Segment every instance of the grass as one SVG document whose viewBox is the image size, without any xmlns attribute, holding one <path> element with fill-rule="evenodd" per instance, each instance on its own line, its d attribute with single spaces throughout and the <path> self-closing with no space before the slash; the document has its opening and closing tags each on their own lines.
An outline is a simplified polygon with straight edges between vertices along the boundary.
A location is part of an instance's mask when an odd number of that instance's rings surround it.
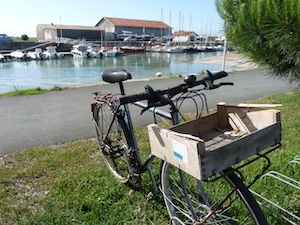
<svg viewBox="0 0 300 225">
<path fill-rule="evenodd" d="M 23 40 L 19 37 L 13 37 L 13 41 L 16 42 L 37 42 L 38 41 L 37 38 L 30 38 L 27 40 Z"/>
<path fill-rule="evenodd" d="M 20 224 L 24 225 L 41 224 L 168 224 L 169 219 L 160 194 L 152 194 L 153 188 L 148 174 L 143 174 L 143 187 L 139 189 L 117 182 L 108 171 L 99 153 L 95 139 L 88 139 L 60 145 L 27 149 L 21 152 L 0 157 L 0 224 Z M 300 144 L 300 117 L 299 113 L 300 99 L 300 90 L 288 93 L 271 95 L 254 102 L 259 103 L 280 103 L 284 105 L 280 109 L 282 118 L 283 132 L 282 148 L 269 155 L 272 162 L 270 170 L 274 170 L 296 179 L 300 175 L 299 164 L 288 165 L 288 162 L 296 158 L 300 158 L 299 148 Z M 272 199 L 299 216 L 300 212 L 299 192 L 270 178 L 264 178 L 254 184 L 253 189 L 267 197 Z M 146 127 L 137 127 L 136 131 L 143 157 L 147 154 L 149 147 Z M 262 164 L 261 160 L 245 168 L 246 181 L 249 177 L 253 178 Z M 288 224 L 273 214 L 267 213 L 270 224 Z M 156 159 L 153 163 L 154 173 L 158 174 L 160 161 Z"/>
<path fill-rule="evenodd" d="M 53 88 L 47 89 L 46 89 L 39 87 L 31 89 L 19 89 L 15 87 L 15 91 L 3 93 L 4 94 L 0 94 L 0 96 L 15 96 L 32 95 L 41 94 L 46 93 L 50 91 L 59 91 L 69 89 L 68 87 L 61 87 L 57 85 L 56 84 Z"/>
<path fill-rule="evenodd" d="M 173 78 L 182 77 L 183 75 L 182 74 L 178 74 L 178 75 L 171 72 L 168 72 L 170 73 L 166 75 L 166 77 Z M 195 74 L 201 75 L 199 74 L 203 74 L 206 72 L 202 71 Z"/>
<path fill-rule="evenodd" d="M 300 91 L 298 90 L 287 93 L 281 93 L 273 95 L 269 95 L 261 99 L 252 102 L 257 103 L 280 103 L 284 106 L 277 108 L 281 111 L 282 129 L 282 146 L 280 150 L 277 150 L 269 155 L 272 163 L 268 171 L 275 171 L 299 181 L 300 173 L 299 163 L 288 164 L 292 159 L 300 158 L 299 148 L 300 144 L 300 113 L 299 109 L 300 105 Z M 281 182 L 271 177 L 265 177 L 259 180 L 255 184 L 252 189 L 263 196 L 266 197 L 299 217 L 300 215 L 300 191 L 288 185 L 285 185 Z M 244 172 L 249 177 L 263 166 L 260 161 L 249 166 Z M 288 224 L 282 221 L 277 217 L 274 217 L 274 215 L 266 211 L 270 224 Z M 273 209 L 277 208 L 272 207 Z"/>
</svg>

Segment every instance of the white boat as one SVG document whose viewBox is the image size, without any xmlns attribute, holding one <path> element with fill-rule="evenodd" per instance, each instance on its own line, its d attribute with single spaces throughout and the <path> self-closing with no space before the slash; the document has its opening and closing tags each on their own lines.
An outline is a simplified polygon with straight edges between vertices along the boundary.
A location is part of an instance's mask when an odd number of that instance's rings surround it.
<svg viewBox="0 0 300 225">
<path fill-rule="evenodd" d="M 175 47 L 171 47 L 168 49 L 168 53 L 180 53 L 184 52 L 184 48 L 182 47 L 177 46 Z"/>
<path fill-rule="evenodd" d="M 167 43 L 163 43 L 157 48 L 157 52 L 166 53 L 168 53 L 170 48 L 171 48 L 171 46 L 169 42 Z"/>
<path fill-rule="evenodd" d="M 116 51 L 111 50 L 106 48 L 102 48 L 100 51 L 103 55 L 103 57 L 112 57 L 116 56 Z"/>
<path fill-rule="evenodd" d="M 46 46 L 46 51 L 43 52 L 43 53 L 45 57 L 45 59 L 56 59 L 61 58 L 64 56 L 56 51 L 56 46 L 48 46 L 47 48 Z"/>
<path fill-rule="evenodd" d="M 150 47 L 146 48 L 146 51 L 149 52 L 158 52 L 160 50 L 160 46 L 158 45 L 157 45 Z"/>
<path fill-rule="evenodd" d="M 5 59 L 5 58 L 0 52 L 0 61 L 4 61 Z"/>
<path fill-rule="evenodd" d="M 103 56 L 106 57 L 112 57 L 116 56 L 116 52 L 112 51 L 114 50 L 111 50 L 103 52 Z"/>
<path fill-rule="evenodd" d="M 216 51 L 223 51 L 224 49 L 225 48 L 221 45 L 219 45 L 215 47 Z"/>
<path fill-rule="evenodd" d="M 199 44 L 196 48 L 197 50 L 201 52 L 205 52 L 206 50 L 206 46 L 200 45 Z"/>
<path fill-rule="evenodd" d="M 169 45 L 163 45 L 159 46 L 159 48 L 157 50 L 157 52 L 166 53 L 168 53 L 168 51 L 170 47 Z"/>
<path fill-rule="evenodd" d="M 146 49 L 142 47 L 128 46 L 124 46 L 119 49 L 125 53 L 133 53 L 144 52 L 145 50 Z"/>
<path fill-rule="evenodd" d="M 40 59 L 44 59 L 45 57 L 43 53 L 41 48 L 36 48 L 35 51 L 30 51 L 26 53 L 29 58 L 36 60 Z"/>
<path fill-rule="evenodd" d="M 124 52 L 119 49 L 121 48 L 113 47 L 112 51 L 115 52 L 115 56 L 121 56 Z"/>
<path fill-rule="evenodd" d="M 87 48 L 88 57 L 93 58 L 99 58 L 103 57 L 103 55 L 99 48 L 98 47 L 94 47 L 90 46 Z"/>
<path fill-rule="evenodd" d="M 88 53 L 88 49 L 86 45 L 84 45 L 78 44 L 80 45 L 74 45 L 72 50 L 71 51 L 72 54 L 74 58 L 88 58 L 92 55 L 91 54 L 89 51 Z"/>
<path fill-rule="evenodd" d="M 26 53 L 21 52 L 23 51 L 17 50 L 12 52 L 11 51 L 10 55 L 13 59 L 22 60 L 23 60 L 27 58 Z"/>
</svg>

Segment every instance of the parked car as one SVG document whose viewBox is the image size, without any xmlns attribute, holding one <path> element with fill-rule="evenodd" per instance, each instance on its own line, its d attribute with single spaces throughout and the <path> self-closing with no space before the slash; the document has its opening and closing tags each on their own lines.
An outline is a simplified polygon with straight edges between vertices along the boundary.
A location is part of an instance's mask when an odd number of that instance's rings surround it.
<svg viewBox="0 0 300 225">
<path fill-rule="evenodd" d="M 13 41 L 11 37 L 10 37 L 5 34 L 0 34 L 0 42 L 12 42 Z"/>
</svg>

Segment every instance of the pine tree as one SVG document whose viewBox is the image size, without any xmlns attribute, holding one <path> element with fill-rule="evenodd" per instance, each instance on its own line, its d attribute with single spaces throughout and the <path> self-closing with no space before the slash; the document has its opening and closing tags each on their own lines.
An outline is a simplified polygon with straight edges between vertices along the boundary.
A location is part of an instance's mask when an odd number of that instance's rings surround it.
<svg viewBox="0 0 300 225">
<path fill-rule="evenodd" d="M 227 39 L 242 52 L 248 56 L 255 62 L 270 69 L 273 74 L 282 78 L 286 78 L 291 82 L 296 82 L 300 83 L 300 0 L 216 0 L 216 4 L 218 11 L 224 22 L 224 29 Z"/>
</svg>

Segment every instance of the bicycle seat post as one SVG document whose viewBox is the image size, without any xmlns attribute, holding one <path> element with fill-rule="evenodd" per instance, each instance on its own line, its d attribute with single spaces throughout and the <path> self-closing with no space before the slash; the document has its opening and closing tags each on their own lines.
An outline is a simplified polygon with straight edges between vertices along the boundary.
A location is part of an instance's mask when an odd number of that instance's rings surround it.
<svg viewBox="0 0 300 225">
<path fill-rule="evenodd" d="M 118 81 L 121 93 L 121 95 L 125 95 L 125 91 L 124 86 L 122 81 L 120 81 L 119 83 Z"/>
</svg>

